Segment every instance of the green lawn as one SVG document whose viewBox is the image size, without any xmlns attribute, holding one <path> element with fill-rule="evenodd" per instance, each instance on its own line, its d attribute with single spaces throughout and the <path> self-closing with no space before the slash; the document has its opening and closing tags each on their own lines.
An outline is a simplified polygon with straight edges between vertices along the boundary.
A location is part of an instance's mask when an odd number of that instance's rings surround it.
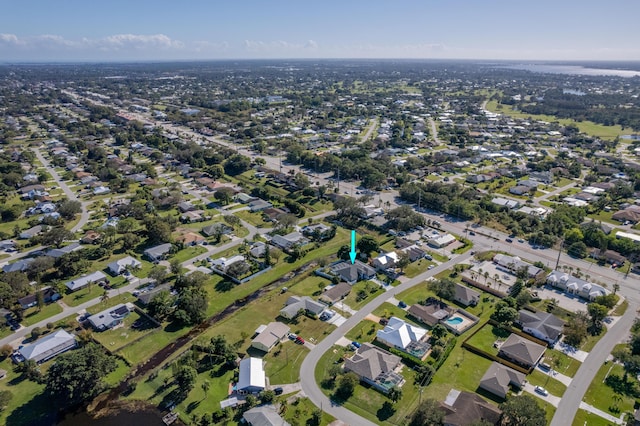
<svg viewBox="0 0 640 426">
<path fill-rule="evenodd" d="M 207 251 L 206 247 L 199 245 L 191 246 L 179 251 L 171 257 L 171 260 L 176 259 L 182 263 Z"/>
<path fill-rule="evenodd" d="M 486 109 L 490 111 L 508 115 L 517 118 L 539 120 L 550 122 L 558 122 L 563 125 L 574 124 L 583 132 L 593 136 L 611 140 L 628 132 L 623 131 L 622 127 L 618 125 L 612 126 L 607 126 L 588 121 L 584 121 L 578 122 L 571 119 L 560 119 L 554 116 L 548 115 L 543 115 L 529 114 L 514 110 L 508 105 L 498 105 L 497 101 L 493 100 L 487 103 Z"/>
<path fill-rule="evenodd" d="M 301 364 L 309 350 L 302 345 L 299 345 L 289 340 L 282 343 L 264 356 L 265 363 L 265 372 L 269 380 L 271 385 L 294 383 L 299 380 Z"/>
<path fill-rule="evenodd" d="M 375 339 L 377 330 L 380 330 L 384 328 L 384 326 L 378 323 L 368 320 L 363 320 L 345 334 L 345 337 L 351 341 L 357 341 L 362 343 L 366 342 L 370 342 Z"/>
<path fill-rule="evenodd" d="M 503 341 L 507 339 L 511 333 L 509 332 L 489 324 L 486 324 L 475 334 L 467 341 L 468 344 L 486 352 L 497 356 L 499 349 L 493 346 L 496 341 Z"/>
<path fill-rule="evenodd" d="M 25 326 L 33 325 L 50 317 L 60 313 L 64 310 L 62 308 L 58 303 L 53 302 L 46 305 L 40 310 L 36 307 L 30 308 L 25 310 L 21 324 Z"/>
<path fill-rule="evenodd" d="M 425 259 L 421 259 L 408 265 L 404 270 L 404 275 L 410 278 L 412 278 L 418 275 L 423 272 L 425 272 L 430 265 L 435 265 L 435 263 Z"/>
<path fill-rule="evenodd" d="M 72 293 L 65 295 L 62 299 L 64 303 L 70 306 L 77 306 L 83 303 L 101 296 L 105 290 L 97 284 L 92 284 Z"/>
<path fill-rule="evenodd" d="M 0 411 L 0 424 L 23 425 L 25 426 L 42 422 L 41 424 L 51 424 L 55 419 L 55 413 L 51 412 L 50 401 L 43 394 L 44 384 L 38 384 L 29 380 L 20 378 L 20 374 L 13 372 L 13 365 L 11 360 L 8 358 L 0 362 L 0 369 L 7 370 L 7 375 L 5 379 L 0 380 L 0 390 L 7 390 L 11 392 L 13 396 L 5 408 Z M 49 413 L 48 423 L 45 419 L 43 413 Z"/>
<path fill-rule="evenodd" d="M 597 415 L 591 413 L 585 410 L 579 409 L 578 410 L 575 417 L 574 417 L 572 425 L 575 426 L 582 426 L 586 425 L 591 426 L 613 426 L 614 424 L 608 421 Z"/>
<path fill-rule="evenodd" d="M 614 316 L 622 316 L 626 311 L 629 305 L 627 300 L 624 300 L 624 301 L 615 307 L 611 314 Z"/>
<path fill-rule="evenodd" d="M 261 213 L 247 211 L 245 210 L 243 211 L 234 212 L 233 214 L 239 218 L 257 227 L 270 227 L 273 225 L 269 222 L 265 222 Z"/>
<path fill-rule="evenodd" d="M 604 382 L 606 376 L 618 376 L 620 383 L 624 375 L 624 370 L 622 365 L 616 364 L 610 362 L 601 366 L 587 391 L 583 400 L 587 403 L 606 412 L 616 415 L 619 415 L 611 410 L 617 404 L 618 408 L 623 412 L 628 411 L 632 411 L 635 399 L 631 396 L 620 393 L 618 401 L 614 400 L 614 390 Z M 629 377 L 627 382 L 634 382 L 633 378 Z"/>
<path fill-rule="evenodd" d="M 360 281 L 353 285 L 349 294 L 345 297 L 344 302 L 353 309 L 357 310 L 368 303 L 380 294 L 384 292 L 385 290 L 375 283 L 367 281 Z M 361 290 L 364 292 L 364 298 L 360 300 L 358 294 Z"/>
<path fill-rule="evenodd" d="M 146 321 L 147 326 L 141 329 L 134 329 L 130 326 L 141 317 L 135 310 L 125 318 L 122 326 L 109 330 L 101 332 L 94 332 L 92 337 L 112 352 L 115 352 L 127 344 L 149 333 L 153 332 L 153 324 L 148 321 Z"/>
<path fill-rule="evenodd" d="M 541 386 L 548 390 L 550 394 L 561 397 L 567 389 L 565 385 L 558 380 L 554 379 L 550 375 L 543 372 L 538 369 L 534 369 L 534 370 L 531 374 L 527 376 L 527 380 L 534 386 Z"/>
<path fill-rule="evenodd" d="M 307 422 L 311 417 L 314 410 L 319 409 L 307 398 L 298 398 L 288 407 L 286 413 L 283 415 L 284 419 L 293 424 L 296 422 L 301 425 L 307 424 Z M 321 426 L 325 426 L 336 420 L 330 415 L 323 412 L 321 420 Z"/>
<path fill-rule="evenodd" d="M 540 399 L 536 399 L 536 401 L 545 411 L 545 418 L 548 426 L 550 424 L 556 411 L 556 408 L 551 404 L 547 402 Z"/>
<path fill-rule="evenodd" d="M 557 371 L 565 376 L 574 377 L 577 371 L 581 365 L 581 362 L 573 358 L 568 356 L 563 353 L 553 349 L 546 349 L 544 357 L 542 362 L 545 362 L 553 367 Z M 555 366 L 554 363 L 554 358 L 559 360 L 559 365 Z"/>
</svg>

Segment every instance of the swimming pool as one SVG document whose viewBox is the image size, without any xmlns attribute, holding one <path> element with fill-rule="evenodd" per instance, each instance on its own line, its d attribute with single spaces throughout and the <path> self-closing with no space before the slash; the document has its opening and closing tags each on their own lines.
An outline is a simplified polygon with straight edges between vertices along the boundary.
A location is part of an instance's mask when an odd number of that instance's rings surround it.
<svg viewBox="0 0 640 426">
<path fill-rule="evenodd" d="M 463 318 L 459 317 L 460 316 L 456 316 L 451 318 L 450 318 L 445 321 L 447 324 L 452 325 L 452 326 L 461 324 L 464 321 Z"/>
</svg>

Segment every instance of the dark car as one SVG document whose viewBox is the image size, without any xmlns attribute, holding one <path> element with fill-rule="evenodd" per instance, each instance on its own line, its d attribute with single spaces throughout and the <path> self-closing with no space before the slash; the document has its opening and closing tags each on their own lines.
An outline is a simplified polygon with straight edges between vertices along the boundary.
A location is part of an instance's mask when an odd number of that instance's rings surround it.
<svg viewBox="0 0 640 426">
<path fill-rule="evenodd" d="M 512 243 L 513 241 L 514 240 L 510 238 L 506 238 L 506 242 Z"/>
<path fill-rule="evenodd" d="M 469 235 L 474 236 L 477 234 L 473 231 L 471 231 L 470 230 Z"/>
<path fill-rule="evenodd" d="M 398 306 L 399 307 L 403 309 L 407 307 L 407 304 L 403 301 L 399 301 Z"/>
<path fill-rule="evenodd" d="M 274 388 L 273 390 L 276 396 L 277 395 L 281 395 L 283 392 L 283 388 L 281 387 L 276 387 L 278 388 Z"/>
</svg>

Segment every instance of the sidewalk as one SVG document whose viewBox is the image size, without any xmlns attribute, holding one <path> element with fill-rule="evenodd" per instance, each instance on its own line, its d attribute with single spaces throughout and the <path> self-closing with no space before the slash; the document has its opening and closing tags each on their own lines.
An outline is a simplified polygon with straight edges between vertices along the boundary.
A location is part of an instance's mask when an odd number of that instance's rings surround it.
<svg viewBox="0 0 640 426">
<path fill-rule="evenodd" d="M 588 404 L 583 401 L 580 404 L 580 408 L 598 416 L 605 419 L 610 422 L 621 425 L 625 423 L 624 420 L 624 413 L 618 418 L 611 415 Z"/>
<path fill-rule="evenodd" d="M 352 315 L 354 315 L 358 311 L 351 308 L 347 305 L 345 304 L 341 301 L 337 302 L 336 302 L 333 306 L 339 309 Z"/>
</svg>

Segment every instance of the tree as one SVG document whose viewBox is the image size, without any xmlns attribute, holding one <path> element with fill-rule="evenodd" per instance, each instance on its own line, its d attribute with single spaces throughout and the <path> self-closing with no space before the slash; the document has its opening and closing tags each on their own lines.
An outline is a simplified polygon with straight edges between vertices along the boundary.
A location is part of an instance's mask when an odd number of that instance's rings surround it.
<svg viewBox="0 0 640 426">
<path fill-rule="evenodd" d="M 447 334 L 447 329 L 441 324 L 437 324 L 432 328 L 431 332 L 432 336 L 435 340 L 439 340 Z"/>
<path fill-rule="evenodd" d="M 491 315 L 491 319 L 499 323 L 499 325 L 503 327 L 507 327 L 511 325 L 518 317 L 518 311 L 503 300 L 501 300 L 496 304 L 496 308 L 495 312 Z"/>
<path fill-rule="evenodd" d="M 238 217 L 231 214 L 227 214 L 229 215 L 224 215 L 224 221 L 232 227 L 234 228 L 240 224 L 240 220 Z"/>
<path fill-rule="evenodd" d="M 174 376 L 174 380 L 181 392 L 187 393 L 191 391 L 193 388 L 197 379 L 197 371 L 193 367 L 186 365 L 182 365 L 178 370 Z"/>
<path fill-rule="evenodd" d="M 396 402 L 401 399 L 402 395 L 402 390 L 396 386 L 394 386 L 388 391 L 387 395 L 391 401 Z"/>
<path fill-rule="evenodd" d="M 398 255 L 398 261 L 396 265 L 403 273 L 404 269 L 404 268 L 410 264 L 410 259 L 409 255 L 405 252 L 400 252 Z"/>
<path fill-rule="evenodd" d="M 165 218 L 153 216 L 147 216 L 144 221 L 144 223 L 146 230 L 147 242 L 150 244 L 157 244 L 166 243 L 171 241 L 171 236 L 172 228 L 170 223 Z"/>
<path fill-rule="evenodd" d="M 159 321 L 166 319 L 171 313 L 173 309 L 173 305 L 175 300 L 168 290 L 162 290 L 156 294 L 150 301 L 147 308 L 150 315 Z"/>
<path fill-rule="evenodd" d="M 237 278 L 241 277 L 247 273 L 250 269 L 250 265 L 244 261 L 239 261 L 229 265 L 226 271 L 226 274 L 232 277 Z"/>
<path fill-rule="evenodd" d="M 10 391 L 6 390 L 2 390 L 1 392 L 0 390 L 0 412 L 4 410 L 4 409 L 9 403 L 13 397 L 13 395 Z"/>
<path fill-rule="evenodd" d="M 337 257 L 343 260 L 348 260 L 350 259 L 349 254 L 351 250 L 350 246 L 348 245 L 343 245 L 338 249 L 337 253 Z"/>
<path fill-rule="evenodd" d="M 444 413 L 441 409 L 439 403 L 434 399 L 423 400 L 413 413 L 409 426 L 440 426 L 444 424 Z"/>
<path fill-rule="evenodd" d="M 179 258 L 174 258 L 170 260 L 170 270 L 172 274 L 176 274 L 176 275 L 180 273 L 182 269 L 182 265 Z"/>
<path fill-rule="evenodd" d="M 432 281 L 429 284 L 429 289 L 433 291 L 437 294 L 440 299 L 452 300 L 455 295 L 455 282 L 448 278 L 443 278 L 438 280 Z"/>
<path fill-rule="evenodd" d="M 235 176 L 244 172 L 250 169 L 251 165 L 251 161 L 248 157 L 238 154 L 230 156 L 224 164 L 224 169 L 227 175 Z"/>
<path fill-rule="evenodd" d="M 261 392 L 260 396 L 262 403 L 267 404 L 268 404 L 272 403 L 275 398 L 275 392 L 272 390 L 265 390 Z"/>
<path fill-rule="evenodd" d="M 267 267 L 272 265 L 271 255 L 271 251 L 269 243 L 265 245 L 264 254 L 264 263 Z"/>
<path fill-rule="evenodd" d="M 42 378 L 42 374 L 37 363 L 33 359 L 29 359 L 24 361 L 20 363 L 15 367 L 15 371 L 23 374 L 25 378 L 26 378 L 35 382 L 40 383 Z"/>
<path fill-rule="evenodd" d="M 166 278 L 168 275 L 166 268 L 162 266 L 158 265 L 154 265 L 151 269 L 148 274 L 148 278 L 154 280 L 159 284 L 160 284 L 164 283 Z"/>
<path fill-rule="evenodd" d="M 597 303 L 588 303 L 587 310 L 589 315 L 591 319 L 592 325 L 596 331 L 601 329 L 602 325 L 602 320 L 608 315 L 608 310 L 606 306 L 601 305 Z"/>
<path fill-rule="evenodd" d="M 582 311 L 577 313 L 566 323 L 564 331 L 565 337 L 565 343 L 575 348 L 579 347 L 582 342 L 587 336 L 588 319 L 586 314 Z"/>
<path fill-rule="evenodd" d="M 586 257 L 588 253 L 588 249 L 585 243 L 581 241 L 577 241 L 569 246 L 567 252 L 571 255 L 578 258 L 584 258 Z"/>
<path fill-rule="evenodd" d="M 295 215 L 291 214 L 283 214 L 278 217 L 277 222 L 276 228 L 282 230 L 286 230 L 296 225 L 298 219 Z"/>
<path fill-rule="evenodd" d="M 528 395 L 512 396 L 505 402 L 500 405 L 500 409 L 503 411 L 499 425 L 506 426 L 546 426 L 545 412 L 537 403 L 533 397 Z"/>
<path fill-rule="evenodd" d="M 14 350 L 12 346 L 8 344 L 5 344 L 0 347 L 0 357 L 5 358 L 9 357 L 13 352 L 13 350 Z"/>
<path fill-rule="evenodd" d="M 293 181 L 295 185 L 298 189 L 303 190 L 309 187 L 311 184 L 308 178 L 302 173 L 297 173 L 294 177 Z"/>
<path fill-rule="evenodd" d="M 364 254 L 369 257 L 371 252 L 378 251 L 379 249 L 379 245 L 377 241 L 373 236 L 365 235 L 357 242 L 356 247 L 358 251 Z"/>
<path fill-rule="evenodd" d="M 360 382 L 358 377 L 354 372 L 349 372 L 339 377 L 337 381 L 337 385 L 335 395 L 337 399 L 342 400 L 346 400 L 352 396 L 356 386 Z"/>
<path fill-rule="evenodd" d="M 233 189 L 227 187 L 223 187 L 219 189 L 218 189 L 214 195 L 214 199 L 221 201 L 222 205 L 227 205 L 233 198 L 234 193 Z"/>
<path fill-rule="evenodd" d="M 70 200 L 63 200 L 58 206 L 57 210 L 64 219 L 69 220 L 73 220 L 77 214 L 82 211 L 82 207 L 80 201 Z"/>
<path fill-rule="evenodd" d="M 197 287 L 186 287 L 181 290 L 178 297 L 178 301 L 174 315 L 176 321 L 185 325 L 191 325 L 200 323 L 204 321 L 208 303 L 208 294 L 204 289 Z"/>
<path fill-rule="evenodd" d="M 58 248 L 60 248 L 65 240 L 73 239 L 74 235 L 72 233 L 61 226 L 51 228 L 40 236 L 40 240 L 43 245 L 52 245 Z"/>
<path fill-rule="evenodd" d="M 58 356 L 49 369 L 46 378 L 46 391 L 51 398 L 60 404 L 71 406 L 90 399 L 94 397 L 105 389 L 105 384 L 103 380 L 108 374 L 116 369 L 117 365 L 115 358 L 104 351 L 101 346 L 91 343 L 79 349 Z"/>
</svg>

